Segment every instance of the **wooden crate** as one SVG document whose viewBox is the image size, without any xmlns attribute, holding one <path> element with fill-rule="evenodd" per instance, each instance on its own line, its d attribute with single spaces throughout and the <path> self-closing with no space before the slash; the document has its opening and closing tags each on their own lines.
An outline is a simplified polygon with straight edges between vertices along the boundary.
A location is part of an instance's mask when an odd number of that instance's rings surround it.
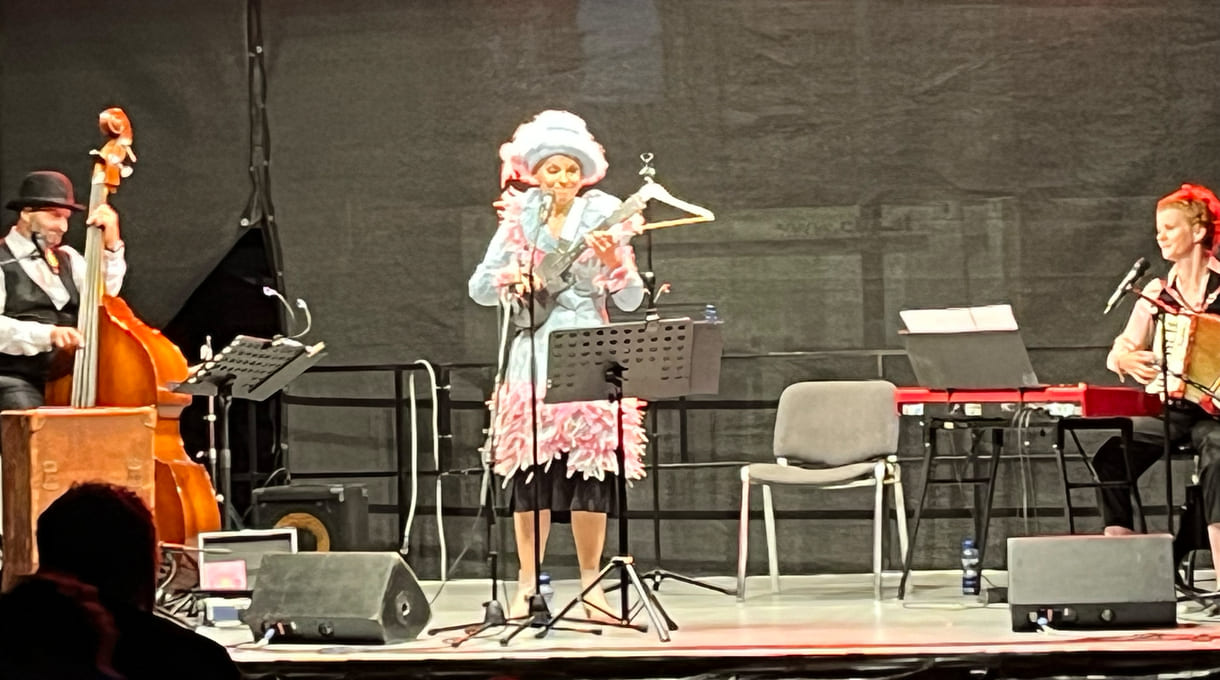
<svg viewBox="0 0 1220 680">
<path fill-rule="evenodd" d="M 152 509 L 154 501 L 154 464 L 156 408 L 104 408 L 76 409 L 55 407 L 5 412 L 0 415 L 3 509 L 4 563 L 2 590 L 7 590 L 19 576 L 35 572 L 38 563 L 35 542 L 36 520 L 43 510 L 76 482 L 100 481 L 130 488 Z"/>
</svg>

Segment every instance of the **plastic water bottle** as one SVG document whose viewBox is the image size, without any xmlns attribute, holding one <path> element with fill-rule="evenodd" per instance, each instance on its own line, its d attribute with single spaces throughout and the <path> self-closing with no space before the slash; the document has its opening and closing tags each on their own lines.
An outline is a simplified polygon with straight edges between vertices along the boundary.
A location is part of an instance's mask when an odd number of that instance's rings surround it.
<svg viewBox="0 0 1220 680">
<path fill-rule="evenodd" d="M 542 596 L 548 611 L 552 611 L 552 604 L 554 597 L 554 590 L 549 573 L 545 572 L 541 572 L 539 576 L 539 592 Z"/>
<path fill-rule="evenodd" d="M 980 589 L 979 552 L 972 538 L 965 538 L 962 542 L 961 553 L 962 575 L 962 595 L 979 595 Z"/>
<path fill-rule="evenodd" d="M 704 320 L 710 323 L 719 323 L 720 321 L 717 308 L 714 304 L 706 304 L 704 311 Z"/>
</svg>

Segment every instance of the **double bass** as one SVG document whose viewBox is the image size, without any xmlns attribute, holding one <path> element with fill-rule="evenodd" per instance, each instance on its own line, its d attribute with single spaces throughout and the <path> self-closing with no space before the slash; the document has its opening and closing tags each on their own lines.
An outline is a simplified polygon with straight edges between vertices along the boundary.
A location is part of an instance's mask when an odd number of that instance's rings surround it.
<svg viewBox="0 0 1220 680">
<path fill-rule="evenodd" d="M 191 403 L 191 396 L 172 392 L 168 383 L 185 381 L 189 367 L 181 350 L 159 332 L 140 321 L 122 299 L 105 294 L 102 262 L 103 240 L 102 229 L 88 228 L 85 249 L 85 285 L 81 288 L 77 327 L 84 340 L 73 356 L 72 373 L 47 381 L 46 404 L 83 409 L 95 407 L 156 407 L 154 441 L 155 491 L 153 512 L 159 541 L 184 545 L 201 532 L 219 530 L 221 523 L 216 496 L 206 468 L 190 459 L 184 447 L 178 426 L 182 410 Z M 95 212 L 131 173 L 133 132 L 127 114 L 117 106 L 101 112 L 98 125 L 107 142 L 95 151 L 88 214 Z"/>
</svg>

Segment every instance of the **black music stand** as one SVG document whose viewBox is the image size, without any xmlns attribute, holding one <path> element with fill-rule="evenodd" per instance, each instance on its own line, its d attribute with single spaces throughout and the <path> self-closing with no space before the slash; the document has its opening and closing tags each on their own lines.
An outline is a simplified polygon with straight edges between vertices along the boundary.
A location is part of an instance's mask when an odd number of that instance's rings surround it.
<svg viewBox="0 0 1220 680">
<path fill-rule="evenodd" d="M 958 390 L 983 389 L 1020 389 L 1039 385 L 1010 305 L 990 305 L 981 307 L 911 310 L 900 311 L 900 317 L 907 328 L 898 332 L 903 339 L 913 371 L 920 386 L 935 389 Z"/>
<path fill-rule="evenodd" d="M 1040 386 L 1019 331 L 921 332 L 901 331 L 913 371 L 920 386 L 932 389 L 968 390 L 973 389 L 1017 389 Z"/>
<path fill-rule="evenodd" d="M 629 396 L 650 400 L 672 398 L 692 394 L 692 382 L 697 382 L 691 367 L 707 364 L 695 355 L 717 350 L 715 360 L 719 361 L 719 344 L 696 342 L 695 324 L 688 318 L 610 324 L 591 328 L 554 330 L 550 335 L 548 358 L 548 386 L 545 399 L 549 403 L 608 399 L 615 404 L 617 435 L 616 457 L 618 466 L 617 497 L 619 546 L 617 555 L 611 558 L 594 583 L 588 586 L 553 618 L 548 627 L 558 621 L 614 570 L 618 569 L 621 609 L 616 621 L 609 624 L 646 630 L 631 623 L 638 611 L 631 610 L 628 588 L 634 587 L 639 598 L 640 609 L 646 612 L 662 642 L 669 642 L 669 632 L 678 628 L 660 604 L 655 594 L 646 587 L 635 568 L 628 544 L 625 456 L 622 426 L 622 399 Z M 547 634 L 545 628 L 537 637 Z"/>
<path fill-rule="evenodd" d="M 223 529 L 230 530 L 241 523 L 234 516 L 231 500 L 231 453 L 229 441 L 229 409 L 233 398 L 262 401 L 280 391 L 325 355 L 325 343 L 306 345 L 289 338 L 267 339 L 238 335 L 210 360 L 203 363 L 182 382 L 173 387 L 173 392 L 214 397 L 219 399 L 221 419 L 219 460 L 214 482 L 218 486 L 224 509 Z"/>
</svg>

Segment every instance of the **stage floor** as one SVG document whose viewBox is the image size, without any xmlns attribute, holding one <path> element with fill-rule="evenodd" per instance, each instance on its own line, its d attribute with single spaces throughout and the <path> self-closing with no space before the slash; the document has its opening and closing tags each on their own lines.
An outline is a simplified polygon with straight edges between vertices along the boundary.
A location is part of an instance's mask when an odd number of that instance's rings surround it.
<svg viewBox="0 0 1220 680">
<path fill-rule="evenodd" d="M 667 579 L 659 591 L 661 602 L 679 627 L 668 644 L 659 641 L 656 632 L 607 628 L 599 635 L 557 631 L 540 640 L 528 629 L 502 647 L 503 628 L 454 648 L 446 643 L 446 635 L 424 636 L 411 643 L 383 647 L 270 645 L 256 649 L 244 644 L 231 649 L 234 658 L 252 677 L 264 673 L 356 677 L 362 676 L 455 674 L 485 677 L 499 673 L 581 677 L 673 677 L 783 670 L 790 677 L 832 674 L 943 676 L 1001 669 L 1010 677 L 1085 676 L 1122 668 L 1125 674 L 1220 667 L 1220 618 L 1209 619 L 1193 605 L 1179 605 L 1179 626 L 1175 629 L 1133 631 L 1012 633 L 1006 604 L 984 606 L 975 599 L 960 596 L 960 572 L 924 572 L 913 575 L 914 589 L 905 601 L 895 600 L 898 575 L 886 576 L 885 601 L 873 601 L 870 575 L 783 576 L 780 593 L 772 593 L 766 576 L 749 579 L 746 601 Z M 430 628 L 481 620 L 481 602 L 490 595 L 487 581 L 450 582 L 434 605 Z M 577 594 L 576 582 L 556 582 L 556 607 Z M 1005 586 L 1005 573 L 988 572 L 991 585 Z M 237 631 L 209 631 L 232 645 Z M 713 578 L 706 581 L 728 587 L 733 579 Z M 424 583 L 430 598 L 438 584 Z"/>
</svg>

